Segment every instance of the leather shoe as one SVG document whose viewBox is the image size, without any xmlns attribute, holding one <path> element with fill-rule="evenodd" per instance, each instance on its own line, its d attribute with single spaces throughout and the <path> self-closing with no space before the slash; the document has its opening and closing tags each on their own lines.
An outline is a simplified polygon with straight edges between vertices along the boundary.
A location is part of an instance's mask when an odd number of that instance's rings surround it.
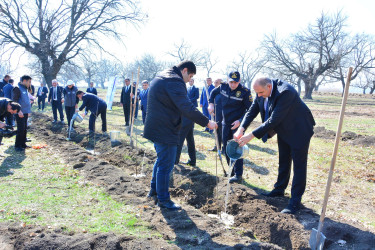
<svg viewBox="0 0 375 250">
<path fill-rule="evenodd" d="M 166 201 L 162 201 L 164 202 L 158 201 L 157 205 L 161 208 L 166 208 L 170 210 L 180 210 L 181 208 L 181 206 L 177 204 L 170 200 Z"/>
<path fill-rule="evenodd" d="M 295 214 L 300 208 L 300 204 L 288 204 L 288 206 L 281 211 L 281 213 L 288 214 Z"/>
<path fill-rule="evenodd" d="M 235 175 L 229 179 L 229 183 L 235 183 L 233 182 L 240 183 L 242 182 L 242 176 Z"/>
<path fill-rule="evenodd" d="M 217 147 L 215 145 L 213 148 L 208 150 L 209 151 L 217 152 Z"/>
<path fill-rule="evenodd" d="M 271 197 L 283 197 L 284 195 L 284 191 L 279 190 L 275 190 L 275 189 L 267 193 L 263 194 L 264 196 Z"/>
<path fill-rule="evenodd" d="M 185 162 L 182 162 L 183 164 L 188 165 L 195 167 L 197 165 L 194 163 L 190 160 L 189 160 Z"/>
</svg>

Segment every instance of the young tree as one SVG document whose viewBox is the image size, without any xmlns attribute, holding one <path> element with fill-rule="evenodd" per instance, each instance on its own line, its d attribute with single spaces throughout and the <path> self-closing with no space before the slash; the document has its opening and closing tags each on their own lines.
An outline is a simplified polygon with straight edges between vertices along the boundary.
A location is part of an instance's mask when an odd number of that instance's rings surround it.
<svg viewBox="0 0 375 250">
<path fill-rule="evenodd" d="M 203 62 L 203 54 L 202 50 L 194 49 L 193 50 L 192 46 L 183 39 L 182 39 L 180 43 L 175 43 L 174 45 L 174 49 L 166 54 L 169 55 L 176 59 L 177 63 L 185 60 L 190 60 L 194 62 L 196 66 L 202 66 Z"/>
<path fill-rule="evenodd" d="M 0 44 L 3 45 L 15 46 L 23 49 L 37 57 L 41 65 L 41 71 L 48 85 L 51 85 L 51 80 L 55 79 L 63 64 L 71 60 L 81 53 L 85 48 L 92 46 L 102 50 L 104 49 L 101 45 L 102 37 L 110 36 L 115 38 L 119 38 L 123 35 L 116 30 L 115 26 L 124 23 L 131 23 L 136 24 L 142 21 L 146 17 L 139 11 L 136 0 L 75 0 L 59 1 L 59 3 L 46 0 L 36 0 L 32 1 L 24 0 L 0 0 Z"/>
</svg>

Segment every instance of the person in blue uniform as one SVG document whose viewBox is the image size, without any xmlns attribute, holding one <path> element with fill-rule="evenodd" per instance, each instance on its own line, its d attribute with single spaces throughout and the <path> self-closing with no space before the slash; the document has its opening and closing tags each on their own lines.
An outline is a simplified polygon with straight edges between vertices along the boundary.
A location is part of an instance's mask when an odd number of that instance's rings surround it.
<svg viewBox="0 0 375 250">
<path fill-rule="evenodd" d="M 222 137 L 222 122 L 223 118 L 222 111 L 221 94 L 217 95 L 216 96 L 214 100 L 214 113 L 212 114 L 216 123 L 218 124 L 217 132 L 219 148 L 221 151 Z M 222 79 L 216 79 L 214 82 L 214 84 L 215 88 L 216 88 L 222 84 Z M 212 151 L 216 152 L 217 151 L 217 147 L 215 142 L 215 146 L 211 149 L 208 151 Z"/>
<path fill-rule="evenodd" d="M 170 199 L 169 186 L 169 182 L 170 174 L 174 166 L 181 125 L 181 116 L 184 116 L 204 127 L 207 126 L 211 129 L 216 128 L 216 124 L 201 113 L 191 102 L 188 98 L 186 84 L 196 73 L 196 67 L 194 63 L 190 61 L 184 61 L 170 69 L 164 71 L 152 80 L 149 91 L 148 98 L 148 112 L 144 128 L 144 137 L 152 141 L 157 154 L 157 158 L 154 164 L 150 190 L 147 197 L 157 200 L 159 207 L 175 210 L 181 209 L 181 207 Z"/>
<path fill-rule="evenodd" d="M 280 212 L 285 213 L 290 213 L 294 214 L 300 208 L 302 196 L 305 190 L 306 182 L 308 152 L 310 140 L 313 134 L 313 129 L 315 122 L 312 113 L 306 105 L 300 98 L 295 88 L 288 83 L 278 79 L 272 80 L 268 78 L 259 78 L 254 82 L 253 89 L 258 94 L 253 104 L 245 116 L 238 130 L 234 136 L 238 141 L 241 147 L 255 137 L 265 142 L 276 133 L 279 152 L 279 170 L 278 177 L 273 190 L 265 195 L 270 197 L 283 196 L 288 185 L 291 171 L 291 164 L 293 160 L 293 170 L 294 174 L 291 191 L 291 198 L 287 207 Z M 253 131 L 243 135 L 245 130 L 260 112 L 263 124 Z"/>
<path fill-rule="evenodd" d="M 189 160 L 182 163 L 187 165 L 196 166 L 196 153 L 194 137 L 194 122 L 189 119 L 185 117 L 182 117 L 182 125 L 180 133 L 180 138 L 179 143 L 177 147 L 176 160 L 175 164 L 179 164 L 181 152 L 182 150 L 183 144 L 186 138 L 187 146 L 188 150 Z M 194 79 L 189 80 L 189 86 L 187 89 L 187 95 L 190 101 L 193 103 L 194 107 L 198 107 L 197 99 L 199 98 L 199 90 L 198 88 L 194 86 Z"/>
<path fill-rule="evenodd" d="M 97 90 L 94 86 L 94 83 L 92 82 L 90 82 L 90 86 L 91 87 L 87 88 L 86 93 L 90 93 L 96 95 L 97 95 Z"/>
<path fill-rule="evenodd" d="M 124 115 L 125 119 L 125 126 L 129 126 L 130 118 L 130 105 L 131 107 L 130 101 L 134 94 L 135 88 L 133 88 L 130 84 L 130 79 L 126 78 L 125 81 L 125 85 L 122 89 L 120 100 L 120 103 L 123 108 Z"/>
<path fill-rule="evenodd" d="M 81 111 L 85 108 L 87 107 L 87 110 L 91 112 L 89 120 L 89 133 L 92 134 L 95 132 L 95 123 L 96 119 L 99 115 L 101 116 L 102 124 L 102 130 L 103 134 L 106 134 L 107 128 L 106 116 L 107 106 L 106 102 L 97 96 L 93 94 L 89 93 L 85 93 L 82 91 L 77 91 L 76 95 L 79 99 L 79 100 L 83 101 L 81 106 L 79 107 L 79 111 Z M 85 113 L 83 116 L 87 115 Z"/>
<path fill-rule="evenodd" d="M 208 112 L 209 96 L 207 96 L 206 89 L 205 85 L 202 90 L 202 92 L 200 100 L 200 106 L 202 109 L 203 114 L 209 119 L 211 119 L 210 113 Z M 211 91 L 215 88 L 212 84 L 212 79 L 209 77 L 205 79 L 208 87 L 208 93 L 210 96 Z M 210 130 L 207 128 L 205 128 L 204 132 L 208 132 L 212 133 L 212 130 Z"/>
<path fill-rule="evenodd" d="M 208 109 L 210 113 L 214 113 L 214 102 L 217 95 L 221 95 L 222 109 L 223 118 L 222 125 L 222 142 L 223 146 L 222 151 L 225 154 L 228 164 L 230 164 L 230 160 L 226 152 L 226 145 L 229 140 L 233 139 L 233 135 L 236 131 L 240 124 L 246 112 L 250 107 L 252 103 L 251 91 L 247 88 L 240 84 L 240 72 L 234 71 L 229 74 L 229 83 L 224 83 L 219 86 L 212 91 L 209 102 L 209 107 Z M 243 166 L 243 159 L 238 159 L 235 164 L 231 174 L 230 183 L 237 182 L 239 183 L 242 182 Z"/>
<path fill-rule="evenodd" d="M 45 105 L 45 100 L 47 96 L 48 90 L 48 89 L 45 85 L 44 87 L 44 83 L 41 83 L 40 86 L 37 91 L 38 105 L 38 110 L 40 110 L 44 111 Z"/>
<path fill-rule="evenodd" d="M 58 82 L 55 78 L 53 81 L 52 79 L 52 86 L 49 91 L 48 102 L 50 104 L 52 104 L 53 118 L 54 118 L 53 123 L 56 123 L 57 121 L 57 111 L 59 111 L 60 117 L 60 121 L 63 125 L 64 121 L 64 115 L 62 105 L 64 103 L 63 94 L 63 88 L 60 86 L 58 86 Z"/>
<path fill-rule="evenodd" d="M 142 119 L 143 124 L 145 123 L 147 112 L 147 100 L 149 88 L 149 84 L 147 80 L 143 80 L 145 81 L 142 81 L 142 89 L 139 94 L 139 98 L 141 103 Z"/>
</svg>

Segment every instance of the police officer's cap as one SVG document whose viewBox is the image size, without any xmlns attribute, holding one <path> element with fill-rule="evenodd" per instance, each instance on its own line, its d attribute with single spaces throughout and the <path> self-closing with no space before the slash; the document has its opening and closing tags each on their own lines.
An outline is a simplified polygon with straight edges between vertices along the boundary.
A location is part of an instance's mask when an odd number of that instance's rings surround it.
<svg viewBox="0 0 375 250">
<path fill-rule="evenodd" d="M 143 84 L 144 83 L 148 83 L 148 81 L 147 80 L 143 80 L 142 83 Z"/>
<path fill-rule="evenodd" d="M 233 81 L 238 82 L 240 81 L 240 73 L 237 71 L 233 71 L 231 72 L 230 72 L 228 76 L 229 78 L 228 82 L 229 81 Z"/>
</svg>

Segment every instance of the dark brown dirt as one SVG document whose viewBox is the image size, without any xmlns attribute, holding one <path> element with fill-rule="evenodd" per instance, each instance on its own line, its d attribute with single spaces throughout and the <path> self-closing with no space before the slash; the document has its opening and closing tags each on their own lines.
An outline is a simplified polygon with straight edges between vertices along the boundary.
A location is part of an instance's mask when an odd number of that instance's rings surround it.
<svg viewBox="0 0 375 250">
<path fill-rule="evenodd" d="M 251 249 L 308 249 L 308 240 L 311 228 L 316 227 L 319 216 L 307 208 L 303 209 L 296 215 L 285 215 L 278 212 L 287 204 L 287 198 L 266 198 L 259 194 L 263 191 L 253 187 L 249 184 L 243 185 L 235 184 L 231 186 L 231 192 L 228 213 L 234 216 L 234 225 L 228 228 L 218 219 L 207 216 L 207 214 L 219 214 L 222 209 L 227 182 L 221 177 L 217 178 L 197 168 L 180 166 L 175 167 L 171 196 L 183 206 L 183 211 L 169 211 L 159 208 L 151 201 L 145 199 L 149 186 L 151 175 L 152 165 L 155 159 L 155 153 L 150 151 L 135 150 L 123 143 L 115 147 L 111 146 L 109 138 L 98 135 L 95 150 L 101 155 L 92 155 L 84 149 L 89 145 L 88 139 L 83 129 L 77 128 L 78 134 L 72 138 L 75 143 L 66 140 L 66 134 L 61 126 L 52 126 L 48 117 L 40 114 L 34 114 L 32 132 L 37 138 L 48 143 L 48 146 L 56 149 L 72 167 L 80 170 L 82 175 L 93 182 L 103 186 L 114 199 L 133 205 L 139 209 L 138 215 L 161 234 L 164 240 L 170 240 L 175 244 L 168 244 L 158 238 L 139 239 L 111 234 L 82 234 L 66 235 L 59 233 L 45 231 L 43 239 L 32 239 L 24 240 L 28 234 L 14 233 L 11 228 L 4 226 L 3 233 L 9 235 L 10 245 L 15 246 L 15 242 L 20 241 L 21 246 L 34 246 L 25 249 L 44 249 L 63 248 L 58 242 L 72 242 L 67 246 L 74 246 L 75 242 L 80 246 L 75 249 L 99 249 L 104 248 L 111 249 L 134 248 L 184 248 L 223 249 L 232 248 Z M 336 243 L 340 239 L 347 240 L 346 249 L 371 249 L 374 245 L 375 235 L 350 225 L 326 219 L 324 232 L 327 237 L 327 249 L 344 249 Z M 131 176 L 136 172 L 140 172 L 141 164 L 146 174 L 146 178 L 135 178 Z"/>
</svg>

